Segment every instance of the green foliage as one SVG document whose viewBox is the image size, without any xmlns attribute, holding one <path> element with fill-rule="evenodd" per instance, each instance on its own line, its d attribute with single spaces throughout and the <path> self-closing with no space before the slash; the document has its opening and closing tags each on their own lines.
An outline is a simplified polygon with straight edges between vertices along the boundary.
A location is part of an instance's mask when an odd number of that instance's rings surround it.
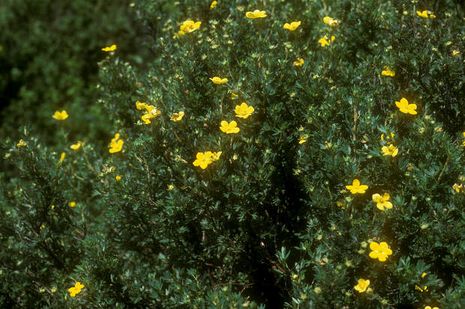
<svg viewBox="0 0 465 309">
<path fill-rule="evenodd" d="M 457 308 L 464 306 L 465 240 L 464 190 L 458 185 L 465 184 L 463 120 L 464 69 L 463 62 L 463 9 L 458 2 L 348 1 L 238 1 L 221 2 L 210 11 L 208 1 L 171 2 L 142 0 L 128 6 L 142 33 L 149 34 L 140 46 L 129 48 L 102 55 L 98 49 L 111 41 L 93 28 L 90 60 L 99 61 L 99 77 L 85 72 L 75 77 L 78 84 L 90 76 L 83 87 L 95 98 L 88 111 L 71 102 L 40 108 L 45 116 L 31 126 L 45 123 L 41 133 L 21 131 L 22 144 L 7 138 L 1 149 L 5 170 L 2 175 L 0 240 L 4 249 L 0 254 L 0 303 L 7 306 L 153 308 L 258 308 L 426 307 Z M 386 242 L 393 251 L 384 263 L 370 257 L 370 242 Z M 219 158 L 203 169 L 193 164 L 199 152 L 221 152 Z M 404 97 L 417 104 L 417 115 L 402 114 L 394 103 Z M 181 36 L 176 35 L 182 22 L 188 19 L 202 22 L 199 29 Z M 371 195 L 389 193 L 393 209 L 379 210 Z M 248 119 L 235 117 L 235 106 L 244 102 L 255 108 Z M 236 121 L 241 132 L 227 135 L 219 129 L 221 121 Z M 106 146 L 117 132 L 124 143 L 121 152 L 110 153 Z M 364 194 L 352 194 L 346 186 L 356 179 L 369 186 Z M 160 110 L 147 125 L 141 116 L 156 110 L 135 107 L 138 100 Z M 70 118 L 59 123 L 49 116 L 58 107 L 70 111 Z M 267 10 L 267 19 L 246 19 L 244 14 L 255 9 Z M 302 20 L 302 25 L 293 33 L 282 29 L 284 22 Z M 358 279 L 370 279 L 369 290 L 359 293 L 354 288 Z M 117 33 L 129 25 L 125 19 L 101 33 Z M 86 286 L 75 298 L 66 291 L 78 281 Z M 325 15 L 339 19 L 341 25 L 332 28 L 321 21 Z M 434 10 L 435 19 L 419 18 L 416 10 Z M 396 146 L 399 153 L 394 157 L 384 155 L 381 147 Z M 215 76 L 228 78 L 226 85 L 216 85 L 209 79 Z M 336 38 L 326 48 L 317 42 L 324 36 Z M 394 78 L 380 75 L 386 65 L 396 72 Z M 40 97 L 48 90 L 41 85 L 30 94 Z M 108 16 L 125 15 L 117 8 L 108 8 Z M 139 41 L 140 33 L 128 31 L 128 40 Z M 184 111 L 184 119 L 173 122 L 172 114 Z M 77 151 L 68 148 L 78 140 L 85 141 Z M 80 40 L 65 51 L 83 48 Z M 292 65 L 297 58 L 305 59 L 303 67 Z M 68 100 L 81 100 L 84 96 L 71 93 Z M 50 75 L 50 83 L 63 82 Z M 38 100 L 22 101 L 25 106 Z M 149 59 L 143 65 L 136 59 Z"/>
<path fill-rule="evenodd" d="M 96 104 L 96 92 L 95 85 L 98 72 L 97 62 L 105 57 L 100 48 L 115 42 L 119 45 L 119 53 L 126 55 L 136 63 L 140 63 L 147 53 L 136 53 L 135 47 L 142 41 L 142 31 L 135 22 L 137 18 L 128 0 L 117 0 L 113 1 L 101 0 L 95 1 L 83 0 L 66 2 L 25 0 L 21 1 L 5 0 L 0 5 L 0 28 L 5 30 L 0 33 L 0 103 L 5 109 L 1 111 L 2 117 L 0 129 L 0 136 L 18 136 L 16 128 L 25 124 L 31 125 L 31 130 L 45 142 L 54 145 L 59 143 L 53 124 L 49 119 L 55 110 L 66 108 L 71 115 L 68 131 L 77 138 L 101 139 L 108 128 L 108 123 L 100 106 Z"/>
</svg>

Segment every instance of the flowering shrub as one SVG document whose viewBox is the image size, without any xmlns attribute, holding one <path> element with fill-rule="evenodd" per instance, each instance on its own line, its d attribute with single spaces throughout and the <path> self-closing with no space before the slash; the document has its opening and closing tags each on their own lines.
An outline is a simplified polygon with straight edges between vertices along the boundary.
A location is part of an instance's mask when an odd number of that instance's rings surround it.
<svg viewBox="0 0 465 309">
<path fill-rule="evenodd" d="M 153 22 L 160 26 L 144 44 L 134 47 L 136 54 L 154 51 L 143 66 L 118 51 L 124 42 L 106 39 L 97 49 L 104 54 L 99 64 L 97 112 L 94 116 L 105 120 L 107 130 L 102 138 L 69 135 L 68 123 L 78 116 L 64 104 L 48 110 L 48 124 L 60 128 L 53 146 L 47 146 L 35 134 L 23 129 L 19 138 L 4 140 L 1 150 L 5 168 L 2 175 L 0 240 L 4 249 L 0 254 L 0 302 L 8 306 L 169 308 L 174 307 L 213 308 L 381 308 L 385 307 L 458 308 L 465 306 L 465 189 L 464 144 L 463 107 L 459 104 L 463 94 L 463 8 L 453 0 L 440 2 L 358 1 L 202 1 L 158 2 L 141 0 L 133 3 L 139 26 L 149 33 Z"/>
</svg>

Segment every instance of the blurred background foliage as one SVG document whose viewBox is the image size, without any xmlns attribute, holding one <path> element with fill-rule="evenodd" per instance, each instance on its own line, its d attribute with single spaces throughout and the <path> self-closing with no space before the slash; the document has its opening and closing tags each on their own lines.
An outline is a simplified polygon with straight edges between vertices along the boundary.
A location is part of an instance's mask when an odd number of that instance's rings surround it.
<svg viewBox="0 0 465 309">
<path fill-rule="evenodd" d="M 463 146 L 465 115 L 464 93 L 465 13 L 462 1 L 279 1 L 220 1 L 210 10 L 211 1 L 75 1 L 71 2 L 3 0 L 0 6 L 0 33 L 1 166 L 0 179 L 0 302 L 4 307 L 229 308 L 323 308 L 366 307 L 423 308 L 428 305 L 449 308 L 465 307 L 465 239 L 464 192 L 455 192 L 452 185 L 465 183 Z M 385 264 L 368 258 L 368 242 L 386 240 L 394 251 Z M 222 151 L 220 159 L 205 170 L 192 166 L 197 152 Z M 155 105 L 162 113 L 148 125 L 142 123 L 136 100 Z M 371 201 L 372 193 L 390 192 L 394 208 L 383 213 Z M 401 115 L 394 103 L 404 96 L 418 105 L 418 116 Z M 352 196 L 344 187 L 357 177 L 370 187 L 365 195 Z M 186 18 L 202 22 L 200 29 L 179 38 L 175 35 Z M 392 131 L 399 154 L 394 158 L 382 156 L 381 148 Z M 256 109 L 249 119 L 235 119 L 234 107 L 244 101 Z M 108 154 L 107 145 L 117 131 L 125 142 L 122 153 Z M 241 133 L 226 135 L 219 130 L 220 120 L 237 120 Z M 360 294 L 353 288 L 359 278 L 370 278 L 372 291 Z M 269 17 L 255 20 L 245 19 L 245 12 L 263 8 Z M 71 117 L 61 123 L 51 118 L 53 111 L 66 109 Z M 77 280 L 86 286 L 74 299 L 67 291 Z M 284 22 L 303 21 L 294 33 L 282 29 Z M 328 27 L 321 19 L 328 15 L 341 21 L 339 27 Z M 336 37 L 329 47 L 321 47 L 317 41 L 325 35 Z M 419 18 L 416 10 L 433 10 L 436 19 Z M 216 76 L 229 78 L 227 85 L 213 85 L 209 78 Z M 395 78 L 380 76 L 385 65 L 397 72 Z M 186 113 L 182 121 L 173 123 L 169 117 L 180 110 Z M 104 53 L 101 48 L 115 43 L 119 47 L 114 53 Z M 306 60 L 302 68 L 292 65 L 298 57 Z M 69 145 L 82 140 L 82 147 L 74 152 Z M 16 145 L 21 138 L 27 146 Z"/>
<path fill-rule="evenodd" d="M 2 138 L 18 136 L 18 127 L 26 125 L 47 144 L 56 145 L 59 141 L 54 124 L 49 120 L 55 110 L 64 108 L 74 116 L 67 129 L 72 136 L 100 140 L 107 130 L 108 123 L 100 106 L 96 104 L 97 94 L 96 84 L 98 73 L 98 63 L 105 55 L 100 49 L 117 41 L 126 43 L 120 45 L 120 52 L 128 57 L 135 65 L 141 65 L 150 54 L 150 50 L 139 48 L 146 36 L 151 35 L 137 22 L 138 16 L 128 0 L 66 1 L 5 0 L 0 3 L 0 26 L 2 30 L 0 37 L 0 80 L 1 126 L 0 131 Z"/>
</svg>

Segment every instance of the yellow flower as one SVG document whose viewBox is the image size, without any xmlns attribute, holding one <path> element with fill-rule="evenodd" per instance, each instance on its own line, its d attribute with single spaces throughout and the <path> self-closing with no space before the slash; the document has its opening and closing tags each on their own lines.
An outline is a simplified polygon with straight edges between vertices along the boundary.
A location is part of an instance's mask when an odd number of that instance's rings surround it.
<svg viewBox="0 0 465 309">
<path fill-rule="evenodd" d="M 388 140 L 393 140 L 395 137 L 395 133 L 391 132 L 392 133 L 387 134 L 385 138 L 385 134 L 383 132 L 380 137 L 381 141 L 384 141 L 385 139 Z"/>
<path fill-rule="evenodd" d="M 245 16 L 250 19 L 254 19 L 263 18 L 267 17 L 267 15 L 265 11 L 255 10 L 253 11 L 248 11 Z"/>
<path fill-rule="evenodd" d="M 235 134 L 239 132 L 241 128 L 237 127 L 237 122 L 235 121 L 234 120 L 228 123 L 228 122 L 223 120 L 221 123 L 220 130 L 225 133 L 228 134 Z"/>
<path fill-rule="evenodd" d="M 117 180 L 118 182 L 122 180 L 122 176 L 120 175 L 116 175 L 115 178 L 116 182 Z"/>
<path fill-rule="evenodd" d="M 376 242 L 370 242 L 370 249 L 372 250 L 369 254 L 370 258 L 374 259 L 378 259 L 380 262 L 384 262 L 387 260 L 388 256 L 392 255 L 392 251 L 389 247 L 389 245 L 385 242 L 378 243 Z"/>
<path fill-rule="evenodd" d="M 16 145 L 17 148 L 26 147 L 27 145 L 27 143 L 22 139 L 20 139 Z"/>
<path fill-rule="evenodd" d="M 236 117 L 245 119 L 249 117 L 254 111 L 254 107 L 250 106 L 245 102 L 244 102 L 240 105 L 236 105 L 235 107 L 235 111 Z"/>
<path fill-rule="evenodd" d="M 146 124 L 151 124 L 151 120 L 161 115 L 161 111 L 156 108 L 155 106 L 151 105 L 147 105 L 146 108 L 146 113 L 141 116 L 141 120 Z"/>
<path fill-rule="evenodd" d="M 458 50 L 454 50 L 456 49 L 452 50 L 452 56 L 456 57 L 456 56 L 460 55 L 461 52 Z"/>
<path fill-rule="evenodd" d="M 424 309 L 439 309 L 439 307 L 435 306 L 436 307 L 427 306 L 426 305 Z"/>
<path fill-rule="evenodd" d="M 112 52 L 116 50 L 117 50 L 117 45 L 115 44 L 110 45 L 112 46 L 108 46 L 101 49 L 102 51 L 107 52 Z"/>
<path fill-rule="evenodd" d="M 66 156 L 66 152 L 62 152 L 60 155 L 60 160 L 59 158 L 58 163 L 61 163 L 65 160 Z"/>
<path fill-rule="evenodd" d="M 141 119 L 144 123 L 145 124 L 151 124 L 151 120 L 157 116 L 149 113 L 147 113 L 143 115 L 142 114 Z"/>
<path fill-rule="evenodd" d="M 325 16 L 323 19 L 323 23 L 331 27 L 334 27 L 339 25 L 339 20 L 333 18 L 328 16 Z"/>
<path fill-rule="evenodd" d="M 212 154 L 214 154 L 210 151 L 206 151 L 208 152 L 198 152 L 196 155 L 196 159 L 193 163 L 194 166 L 198 166 L 202 169 L 206 169 L 210 163 L 211 164 L 213 161 Z"/>
<path fill-rule="evenodd" d="M 303 58 L 297 58 L 293 63 L 294 66 L 297 67 L 301 67 L 303 66 L 305 62 Z"/>
<path fill-rule="evenodd" d="M 358 279 L 358 283 L 354 287 L 355 290 L 360 293 L 366 292 L 370 284 L 370 280 L 360 278 L 362 279 Z"/>
<path fill-rule="evenodd" d="M 144 102 L 136 101 L 136 109 L 139 110 L 143 110 L 147 109 L 148 104 Z"/>
<path fill-rule="evenodd" d="M 213 9 L 217 6 L 218 2 L 216 1 L 212 1 L 210 7 L 210 9 Z"/>
<path fill-rule="evenodd" d="M 417 109 L 417 105 L 415 104 L 409 104 L 408 100 L 404 98 L 403 97 L 400 101 L 396 101 L 395 103 L 396 105 L 402 113 L 408 114 L 415 115 L 417 114 L 416 107 Z"/>
<path fill-rule="evenodd" d="M 390 200 L 390 196 L 388 193 L 384 193 L 383 197 L 379 194 L 377 193 L 372 195 L 372 201 L 376 203 L 376 207 L 380 210 L 383 211 L 387 209 L 391 209 L 393 206 L 391 202 L 388 200 Z"/>
<path fill-rule="evenodd" d="M 463 184 L 459 184 L 455 183 L 452 188 L 453 188 L 454 191 L 458 193 L 462 192 L 463 190 L 464 192 L 464 188 Z"/>
<path fill-rule="evenodd" d="M 201 25 L 201 22 L 199 21 L 195 22 L 192 20 L 189 19 L 185 21 L 180 25 L 180 29 L 177 34 L 179 35 L 177 36 L 184 36 L 185 34 L 193 32 L 199 29 Z"/>
<path fill-rule="evenodd" d="M 395 77 L 395 71 L 392 70 L 388 67 L 386 65 L 381 73 L 382 76 L 391 77 Z"/>
<path fill-rule="evenodd" d="M 295 21 L 290 23 L 286 23 L 283 25 L 283 29 L 289 30 L 290 31 L 294 31 L 301 25 L 301 21 Z"/>
<path fill-rule="evenodd" d="M 423 288 L 417 285 L 415 285 L 415 290 L 417 290 L 421 292 L 426 292 L 428 291 L 428 287 L 427 286 L 423 286 Z"/>
<path fill-rule="evenodd" d="M 421 278 L 423 278 L 427 276 L 427 274 L 428 273 L 424 272 L 421 274 Z"/>
<path fill-rule="evenodd" d="M 422 18 L 428 19 L 432 19 L 436 18 L 436 17 L 433 12 L 432 12 L 428 10 L 424 10 L 422 11 L 416 11 L 417 15 Z"/>
<path fill-rule="evenodd" d="M 182 120 L 185 114 L 183 111 L 179 111 L 181 112 L 174 113 L 171 115 L 170 120 L 174 122 L 178 122 Z"/>
<path fill-rule="evenodd" d="M 382 147 L 383 156 L 390 156 L 394 157 L 397 156 L 398 152 L 398 148 L 392 144 L 390 144 L 390 145 Z"/>
<path fill-rule="evenodd" d="M 228 81 L 228 79 L 226 78 L 221 78 L 217 76 L 214 77 L 209 79 L 215 84 L 218 85 L 222 85 L 227 83 Z"/>
<path fill-rule="evenodd" d="M 108 147 L 109 147 L 109 153 L 112 153 L 110 154 L 116 153 L 122 151 L 123 145 L 124 145 L 124 141 L 121 139 L 120 138 L 120 134 L 118 133 L 116 133 L 110 143 Z"/>
<path fill-rule="evenodd" d="M 306 135 L 301 135 L 299 138 L 298 142 L 299 144 L 303 144 L 307 142 L 308 136 Z"/>
<path fill-rule="evenodd" d="M 68 206 L 72 208 L 76 207 L 77 203 L 74 201 L 70 201 L 68 204 Z"/>
<path fill-rule="evenodd" d="M 334 34 L 329 40 L 327 35 L 326 35 L 322 37 L 318 40 L 318 44 L 319 43 L 321 47 L 325 47 L 330 45 L 335 39 L 335 38 Z"/>
<path fill-rule="evenodd" d="M 62 121 L 67 119 L 69 116 L 67 112 L 65 111 L 67 110 L 63 110 L 61 111 L 55 111 L 55 112 L 52 117 L 56 120 Z"/>
<path fill-rule="evenodd" d="M 324 144 L 324 149 L 330 149 L 334 146 L 333 145 L 331 142 L 327 141 L 325 141 Z"/>
<path fill-rule="evenodd" d="M 151 120 L 161 115 L 161 111 L 154 106 L 146 103 L 144 102 L 136 101 L 136 109 L 141 110 L 145 110 L 145 113 L 141 116 L 141 120 L 146 124 L 151 124 Z"/>
<path fill-rule="evenodd" d="M 85 286 L 79 282 L 76 282 L 74 286 L 68 289 L 68 291 L 71 297 L 74 297 L 81 292 L 81 291 Z"/>
<path fill-rule="evenodd" d="M 238 99 L 239 95 L 236 93 L 232 92 L 231 95 L 231 100 L 235 100 Z"/>
<path fill-rule="evenodd" d="M 352 183 L 352 185 L 346 185 L 346 187 L 351 193 L 352 194 L 364 194 L 368 187 L 367 185 L 361 185 L 360 181 L 358 179 L 354 179 Z"/>
<path fill-rule="evenodd" d="M 70 148 L 75 151 L 79 150 L 81 148 L 82 144 L 83 143 L 79 141 L 76 143 L 71 145 Z"/>
</svg>

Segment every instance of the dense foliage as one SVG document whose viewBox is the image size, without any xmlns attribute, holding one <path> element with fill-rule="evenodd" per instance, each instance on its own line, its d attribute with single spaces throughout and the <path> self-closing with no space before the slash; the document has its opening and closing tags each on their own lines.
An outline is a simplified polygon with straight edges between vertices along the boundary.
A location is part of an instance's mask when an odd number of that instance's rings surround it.
<svg viewBox="0 0 465 309">
<path fill-rule="evenodd" d="M 0 304 L 7 307 L 226 308 L 407 308 L 460 308 L 465 306 L 465 135 L 464 8 L 459 1 L 226 1 L 117 1 L 109 5 L 81 0 L 57 12 L 55 19 L 44 13 L 42 23 L 31 17 L 30 26 L 37 31 L 37 43 L 18 26 L 0 36 L 4 96 L 9 105 L 4 111 L 0 203 Z M 47 9 L 46 2 L 6 1 L 0 22 L 11 26 L 18 22 L 14 18 Z M 61 43 L 36 54 L 37 45 L 46 41 L 44 31 L 48 31 Z M 58 22 L 66 17 L 73 20 L 71 27 Z M 101 9 L 104 19 L 92 19 Z M 12 44 L 21 35 L 30 39 Z M 72 31 L 84 27 L 85 33 Z"/>
<path fill-rule="evenodd" d="M 43 142 L 54 145 L 59 144 L 60 139 L 50 118 L 54 110 L 65 108 L 74 115 L 73 120 L 69 122 L 67 130 L 70 134 L 83 138 L 99 139 L 108 129 L 103 109 L 95 102 L 97 98 L 96 86 L 98 71 L 97 63 L 103 56 L 100 48 L 117 40 L 124 40 L 128 44 L 120 47 L 120 53 L 130 58 L 134 64 L 140 64 L 150 51 L 136 52 L 131 45 L 137 45 L 144 41 L 149 34 L 140 24 L 136 22 L 139 18 L 129 0 L 63 1 L 37 0 L 2 0 L 0 4 L 0 42 L 0 96 L 2 120 L 0 124 L 0 138 L 18 136 L 18 126 L 28 125 Z"/>
</svg>

